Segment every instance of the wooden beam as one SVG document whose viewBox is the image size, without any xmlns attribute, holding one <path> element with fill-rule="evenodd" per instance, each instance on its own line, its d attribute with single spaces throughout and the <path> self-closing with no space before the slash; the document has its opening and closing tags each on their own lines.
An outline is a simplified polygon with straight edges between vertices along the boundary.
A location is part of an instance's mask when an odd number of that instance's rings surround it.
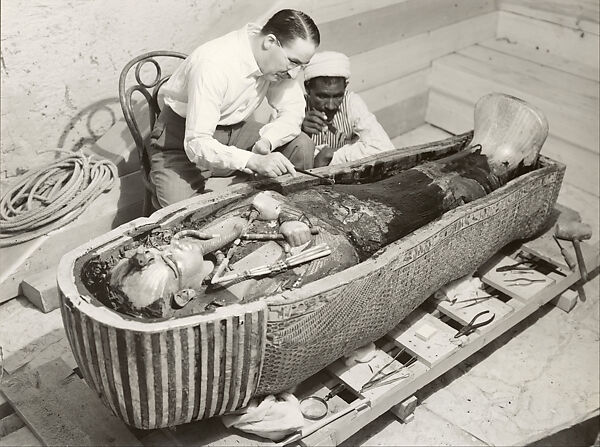
<svg viewBox="0 0 600 447">
<path fill-rule="evenodd" d="M 406 1 L 380 8 L 362 12 L 358 14 L 319 25 L 321 36 L 321 49 L 340 51 L 349 56 L 363 52 L 426 32 L 435 30 L 454 23 L 495 11 L 494 0 L 464 0 L 460 2 L 449 2 L 445 0 L 422 0 L 418 1 Z"/>
<path fill-rule="evenodd" d="M 93 392 L 61 359 L 47 363 L 35 371 L 27 371 L 10 377 L 2 383 L 1 388 L 17 413 L 32 431 L 45 445 L 116 446 L 142 446 L 125 425 L 105 407 Z"/>
<path fill-rule="evenodd" d="M 46 313 L 58 308 L 59 306 L 59 295 L 57 287 L 56 275 L 53 270 L 48 270 L 26 277 L 21 283 L 21 288 L 24 296 L 33 304 L 43 312 Z"/>
<path fill-rule="evenodd" d="M 371 50 L 350 56 L 352 75 L 350 81 L 350 88 L 359 92 L 378 86 L 421 70 L 430 67 L 432 60 L 474 44 L 483 39 L 490 39 L 495 37 L 497 13 L 493 12 L 470 18 L 430 31 L 423 32 L 414 36 L 405 38 L 386 45 L 381 44 Z"/>
<path fill-rule="evenodd" d="M 598 70 L 594 68 L 582 61 L 567 59 L 566 57 L 552 53 L 520 41 L 513 41 L 506 37 L 496 39 L 495 37 L 478 43 L 480 46 L 536 63 L 542 66 L 545 66 L 571 74 L 587 80 L 598 81 Z"/>
<path fill-rule="evenodd" d="M 571 0 L 567 1 L 561 0 L 498 0 L 498 7 L 501 11 L 505 11 L 532 18 L 541 21 L 553 23 L 558 25 L 596 34 L 600 34 L 599 21 L 599 3 L 594 0 Z"/>
<path fill-rule="evenodd" d="M 531 48 L 539 48 L 539 50 L 587 65 L 597 72 L 599 65 L 599 56 L 598 51 L 599 37 L 597 33 L 584 31 L 580 29 L 566 27 L 542 20 L 538 20 L 518 14 L 504 11 L 499 11 L 497 38 L 505 38 L 513 42 L 517 42 Z"/>
</svg>

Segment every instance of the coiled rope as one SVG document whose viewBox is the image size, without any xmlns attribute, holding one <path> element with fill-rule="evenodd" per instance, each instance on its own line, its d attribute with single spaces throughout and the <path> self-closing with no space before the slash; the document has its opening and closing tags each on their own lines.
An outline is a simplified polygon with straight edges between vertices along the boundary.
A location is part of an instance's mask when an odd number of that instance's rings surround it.
<svg viewBox="0 0 600 447">
<path fill-rule="evenodd" d="M 94 160 L 83 154 L 57 150 L 66 155 L 47 166 L 31 172 L 9 190 L 0 200 L 0 248 L 28 241 L 50 232 L 66 225 L 82 214 L 99 195 L 110 190 L 118 176 L 117 169 L 114 163 L 105 159 Z"/>
</svg>

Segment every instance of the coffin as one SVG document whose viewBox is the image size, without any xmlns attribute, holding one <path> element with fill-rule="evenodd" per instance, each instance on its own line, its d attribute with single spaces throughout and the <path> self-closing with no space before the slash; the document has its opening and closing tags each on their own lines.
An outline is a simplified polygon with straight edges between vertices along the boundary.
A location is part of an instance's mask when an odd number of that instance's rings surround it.
<svg viewBox="0 0 600 447">
<path fill-rule="evenodd" d="M 91 259 L 112 252 L 156 228 L 170 228 L 190 218 L 201 219 L 228 205 L 266 189 L 273 190 L 283 195 L 319 184 L 322 180 L 308 176 L 239 184 L 220 192 L 209 193 L 160 210 L 148 218 L 136 219 L 68 253 L 59 264 L 58 277 L 64 326 L 76 360 L 87 383 L 113 412 L 131 426 L 147 429 L 176 425 L 220 415 L 245 406 L 252 397 L 283 391 L 300 382 L 342 356 L 388 332 L 443 285 L 473 271 L 502 247 L 515 240 L 533 237 L 547 225 L 557 198 L 565 167 L 541 155 L 531 171 L 512 180 L 489 195 L 449 211 L 441 217 L 379 250 L 376 254 L 356 265 L 298 288 L 274 294 L 252 302 L 221 307 L 210 313 L 173 318 L 144 320 L 117 312 L 102 304 L 81 282 L 82 267 Z M 422 163 L 465 150 L 472 138 L 471 132 L 438 142 L 392 151 L 356 162 L 314 170 L 334 178 L 337 183 L 370 182 Z"/>
</svg>

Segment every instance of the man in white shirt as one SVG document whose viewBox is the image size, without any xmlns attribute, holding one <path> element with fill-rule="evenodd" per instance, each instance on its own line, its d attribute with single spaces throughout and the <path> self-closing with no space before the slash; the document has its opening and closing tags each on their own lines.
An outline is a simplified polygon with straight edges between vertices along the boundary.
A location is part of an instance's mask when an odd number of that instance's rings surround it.
<svg viewBox="0 0 600 447">
<path fill-rule="evenodd" d="M 342 163 L 355 160 L 395 148 L 385 131 L 358 94 L 346 89 L 350 75 L 350 62 L 347 56 L 338 52 L 328 51 L 315 54 L 304 70 L 304 75 L 307 104 L 306 114 L 302 124 L 302 130 L 311 137 L 316 146 L 314 165 L 316 167 Z"/>
<path fill-rule="evenodd" d="M 151 133 L 151 146 L 148 151 L 151 164 L 150 180 L 156 189 L 156 207 L 161 207 L 190 197 L 204 190 L 205 179 L 211 175 L 221 175 L 238 170 L 270 177 L 296 173 L 295 168 L 308 169 L 313 166 L 314 143 L 300 130 L 305 108 L 305 100 L 300 85 L 293 79 L 303 66 L 309 62 L 320 42 L 319 30 L 310 17 L 302 12 L 288 9 L 277 12 L 262 28 L 252 24 L 201 45 L 181 64 L 161 90 L 166 104 Z M 253 120 L 251 116 L 265 97 L 274 110 L 274 118 L 266 126 Z"/>
</svg>

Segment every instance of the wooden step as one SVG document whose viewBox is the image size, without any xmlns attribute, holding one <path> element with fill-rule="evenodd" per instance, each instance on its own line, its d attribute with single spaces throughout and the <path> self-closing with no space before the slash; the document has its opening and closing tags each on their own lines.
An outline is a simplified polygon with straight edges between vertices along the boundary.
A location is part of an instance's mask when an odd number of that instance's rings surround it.
<svg viewBox="0 0 600 447">
<path fill-rule="evenodd" d="M 333 50 L 343 52 L 349 56 L 371 50 L 394 42 L 471 18 L 495 11 L 494 0 L 467 0 L 460 2 L 449 2 L 445 0 L 407 0 L 379 8 L 370 10 L 319 25 L 321 40 L 320 50 Z M 319 20 L 317 14 L 314 20 Z"/>
<path fill-rule="evenodd" d="M 518 70 L 519 74 L 525 76 L 532 81 L 530 91 L 540 96 L 547 95 L 550 91 L 554 99 L 558 90 L 561 96 L 556 97 L 557 101 L 564 98 L 571 98 L 575 100 L 572 105 L 584 107 L 585 111 L 591 113 L 598 110 L 598 99 L 600 95 L 598 81 L 586 79 L 573 74 L 567 73 L 563 70 L 558 70 L 548 66 L 544 66 L 537 63 L 517 56 L 496 51 L 477 44 L 458 51 L 458 53 L 472 59 L 480 61 L 492 66 L 496 70 L 506 69 L 510 71 Z M 539 86 L 545 89 L 533 92 L 533 86 Z"/>
<path fill-rule="evenodd" d="M 408 132 L 402 134 L 392 139 L 393 144 L 396 148 L 412 146 L 445 139 L 454 135 L 440 128 L 439 128 L 426 123 Z"/>
<path fill-rule="evenodd" d="M 599 125 L 597 117 L 598 99 L 555 88 L 555 81 L 548 81 L 538 74 L 548 71 L 548 77 L 552 79 L 562 76 L 566 83 L 577 83 L 580 78 L 544 67 L 533 75 L 526 71 L 531 65 L 520 59 L 480 47 L 477 51 L 480 58 L 485 54 L 485 61 L 468 56 L 466 51 L 456 54 L 449 55 L 434 61 L 430 80 L 432 89 L 449 94 L 472 104 L 479 98 L 491 92 L 503 92 L 520 98 L 541 109 L 548 119 L 550 135 L 563 139 L 597 154 L 599 150 L 598 145 Z"/>
<path fill-rule="evenodd" d="M 517 57 L 521 59 L 530 61 L 540 65 L 545 66 L 568 73 L 572 74 L 581 78 L 598 82 L 598 70 L 580 61 L 575 61 L 560 55 L 554 54 L 533 45 L 529 45 L 522 42 L 510 40 L 509 37 L 495 38 L 479 42 L 480 46 Z"/>
<path fill-rule="evenodd" d="M 572 185 L 589 195 L 597 197 L 600 186 L 598 168 L 600 157 L 594 153 L 554 135 L 550 134 L 546 140 L 542 149 L 542 154 L 563 163 L 567 166 L 564 182 Z M 425 121 L 452 133 L 461 133 L 473 129 L 474 122 L 473 113 L 476 99 L 457 97 L 446 91 L 440 91 L 434 87 L 430 91 L 427 111 Z"/>
<path fill-rule="evenodd" d="M 497 12 L 491 12 L 473 17 L 432 30 L 425 30 L 419 34 L 410 37 L 406 36 L 387 45 L 381 44 L 370 50 L 356 54 L 350 56 L 351 68 L 350 88 L 359 92 L 378 86 L 420 70 L 430 67 L 432 60 L 474 44 L 484 39 L 492 39 L 495 35 Z"/>
<path fill-rule="evenodd" d="M 599 17 L 600 15 L 600 4 L 595 0 L 571 0 L 567 1 L 559 0 L 498 0 L 497 7 L 502 11 L 509 12 L 541 21 L 600 35 Z"/>
<path fill-rule="evenodd" d="M 505 11 L 499 11 L 497 37 L 507 39 L 511 42 L 517 42 L 524 47 L 540 49 L 539 51 L 564 58 L 585 66 L 589 69 L 594 70 L 598 73 L 599 61 L 598 47 L 599 43 L 599 37 L 597 31 L 598 24 L 593 25 L 593 22 L 588 22 L 587 30 L 583 29 L 586 25 L 584 21 L 573 23 L 573 27 L 565 26 L 545 20 L 541 20 L 523 15 Z"/>
</svg>

